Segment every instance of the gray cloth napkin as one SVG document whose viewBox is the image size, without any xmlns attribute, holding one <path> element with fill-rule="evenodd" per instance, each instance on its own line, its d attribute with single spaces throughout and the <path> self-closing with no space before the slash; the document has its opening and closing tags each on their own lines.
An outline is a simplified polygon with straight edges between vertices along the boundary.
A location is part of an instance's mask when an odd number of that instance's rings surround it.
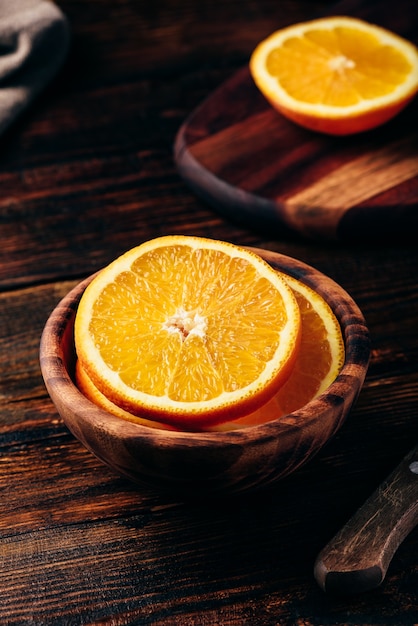
<svg viewBox="0 0 418 626">
<path fill-rule="evenodd" d="M 25 108 L 56 73 L 64 60 L 69 46 L 69 29 L 67 20 L 58 7 L 49 0 L 0 0 L 0 134 L 4 131 Z"/>
</svg>

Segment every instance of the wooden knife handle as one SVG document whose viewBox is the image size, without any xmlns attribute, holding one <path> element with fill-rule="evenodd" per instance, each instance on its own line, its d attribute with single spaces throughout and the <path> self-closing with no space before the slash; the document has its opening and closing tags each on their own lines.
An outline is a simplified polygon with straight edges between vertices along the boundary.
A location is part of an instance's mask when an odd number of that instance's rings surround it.
<svg viewBox="0 0 418 626">
<path fill-rule="evenodd" d="M 394 553 L 403 540 L 418 522 L 418 445 L 403 460 L 398 466 L 318 555 L 314 568 L 314 574 L 318 583 L 323 590 L 331 593 L 348 594 L 363 592 L 379 586 L 383 581 Z"/>
</svg>

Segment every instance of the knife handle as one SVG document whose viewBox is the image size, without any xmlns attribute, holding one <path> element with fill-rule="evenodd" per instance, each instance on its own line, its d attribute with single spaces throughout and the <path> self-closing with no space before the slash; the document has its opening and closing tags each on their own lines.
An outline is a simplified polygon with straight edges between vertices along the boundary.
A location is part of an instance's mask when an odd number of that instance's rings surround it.
<svg viewBox="0 0 418 626">
<path fill-rule="evenodd" d="M 367 591 L 380 585 L 384 579 L 393 555 L 403 540 L 418 522 L 418 446 L 409 453 L 389 476 L 318 555 L 314 568 L 314 576 L 320 586 L 324 591 L 341 594 L 349 594 Z"/>
</svg>

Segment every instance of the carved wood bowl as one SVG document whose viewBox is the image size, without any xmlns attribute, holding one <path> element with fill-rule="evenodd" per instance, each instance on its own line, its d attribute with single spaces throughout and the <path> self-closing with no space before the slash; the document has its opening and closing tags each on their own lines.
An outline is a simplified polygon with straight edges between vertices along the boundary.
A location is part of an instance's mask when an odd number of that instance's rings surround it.
<svg viewBox="0 0 418 626">
<path fill-rule="evenodd" d="M 82 444 L 107 465 L 136 482 L 191 494 L 223 494 L 263 487 L 273 483 L 306 463 L 338 430 L 346 418 L 362 387 L 367 370 L 370 352 L 368 331 L 362 314 L 355 302 L 338 284 L 313 268 L 295 259 L 268 251 L 255 250 L 273 266 L 301 280 L 318 291 L 328 302 L 339 320 L 344 335 L 346 356 L 342 371 L 326 392 L 297 411 L 262 425 L 225 432 L 181 432 L 156 429 L 126 421 L 107 413 L 83 396 L 74 383 L 75 352 L 73 338 L 74 320 L 79 300 L 91 277 L 78 284 L 57 306 L 46 323 L 40 345 L 40 364 L 46 387 L 58 411 L 69 429 Z"/>
</svg>

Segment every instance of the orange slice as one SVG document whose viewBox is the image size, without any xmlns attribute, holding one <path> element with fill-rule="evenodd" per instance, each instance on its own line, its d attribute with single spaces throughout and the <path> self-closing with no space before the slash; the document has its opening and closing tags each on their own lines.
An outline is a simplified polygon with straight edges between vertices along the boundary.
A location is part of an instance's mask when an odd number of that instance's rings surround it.
<svg viewBox="0 0 418 626">
<path fill-rule="evenodd" d="M 300 312 L 296 299 L 284 278 L 255 253 L 228 243 L 195 237 L 167 236 L 144 243 L 118 258 L 95 277 L 82 296 L 75 320 L 75 340 L 77 355 L 86 374 L 101 393 L 113 403 L 134 415 L 179 427 L 198 428 L 249 413 L 269 400 L 290 375 L 298 351 L 300 332 Z"/>
<path fill-rule="evenodd" d="M 295 122 L 310 129 L 327 133 L 341 135 L 364 131 L 375 127 L 391 119 L 411 100 L 418 90 L 418 50 L 412 43 L 378 26 L 350 17 L 336 16 L 293 25 L 275 32 L 256 47 L 250 59 L 250 69 L 255 83 L 270 103 L 283 114 Z"/>
<path fill-rule="evenodd" d="M 92 402 L 109 413 L 114 415 L 117 417 L 152 428 L 157 428 L 165 430 L 174 430 L 176 428 L 136 416 L 135 416 L 116 405 L 100 392 L 88 376 L 79 360 L 77 359 L 75 371 L 76 384 L 79 390 Z"/>
<path fill-rule="evenodd" d="M 264 423 L 295 411 L 325 391 L 336 378 L 343 365 L 345 356 L 344 343 L 340 326 L 337 319 L 329 306 L 319 294 L 303 283 L 288 275 L 287 280 L 297 299 L 301 313 L 301 342 L 294 368 L 289 378 L 274 397 L 265 405 L 248 415 L 234 421 L 222 424 L 213 429 L 218 430 L 230 430 Z"/>
</svg>

